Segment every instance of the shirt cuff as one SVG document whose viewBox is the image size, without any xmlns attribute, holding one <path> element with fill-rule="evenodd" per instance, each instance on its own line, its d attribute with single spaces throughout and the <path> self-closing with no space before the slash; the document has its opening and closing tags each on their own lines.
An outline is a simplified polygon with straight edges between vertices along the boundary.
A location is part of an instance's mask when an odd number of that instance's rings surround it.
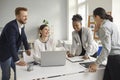
<svg viewBox="0 0 120 80">
<path fill-rule="evenodd" d="M 100 63 L 97 59 L 95 63 L 98 65 L 102 64 Z"/>
<path fill-rule="evenodd" d="M 19 60 L 14 63 L 19 63 L 21 61 Z"/>
</svg>

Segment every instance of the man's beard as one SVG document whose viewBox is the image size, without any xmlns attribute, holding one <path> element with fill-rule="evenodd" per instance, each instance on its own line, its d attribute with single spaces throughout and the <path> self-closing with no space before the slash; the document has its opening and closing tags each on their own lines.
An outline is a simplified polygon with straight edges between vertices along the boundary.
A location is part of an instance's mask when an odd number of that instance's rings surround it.
<svg viewBox="0 0 120 80">
<path fill-rule="evenodd" d="M 21 20 L 18 21 L 22 24 L 26 24 L 27 23 Z"/>
</svg>

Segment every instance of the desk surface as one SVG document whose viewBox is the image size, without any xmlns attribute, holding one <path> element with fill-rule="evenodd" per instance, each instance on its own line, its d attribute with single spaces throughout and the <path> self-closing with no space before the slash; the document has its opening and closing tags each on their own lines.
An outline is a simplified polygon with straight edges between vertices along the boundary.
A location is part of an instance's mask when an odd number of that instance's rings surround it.
<svg viewBox="0 0 120 80">
<path fill-rule="evenodd" d="M 102 76 L 103 76 L 104 69 L 100 69 L 96 72 L 95 73 L 85 72 L 83 71 L 86 71 L 86 68 L 85 68 L 78 63 L 80 62 L 73 63 L 67 60 L 66 61 L 66 65 L 64 66 L 46 67 L 41 67 L 38 65 L 33 66 L 33 71 L 28 72 L 27 69 L 26 65 L 25 67 L 17 66 L 16 67 L 17 76 L 17 80 L 41 80 L 41 78 L 47 78 L 43 80 L 76 80 L 80 79 L 89 80 L 89 79 L 94 80 L 102 80 Z M 59 76 L 57 75 L 63 75 L 61 76 L 52 78 L 48 78 L 46 77 L 55 76 Z M 78 73 L 79 72 L 81 73 Z"/>
<path fill-rule="evenodd" d="M 103 77 L 104 69 L 100 69 L 102 70 L 98 70 L 97 72 L 93 73 L 88 72 L 80 73 L 69 75 L 58 77 L 46 79 L 43 80 L 103 80 Z M 37 80 L 36 78 L 35 80 Z M 40 80 L 41 80 L 41 79 L 40 78 Z"/>
</svg>

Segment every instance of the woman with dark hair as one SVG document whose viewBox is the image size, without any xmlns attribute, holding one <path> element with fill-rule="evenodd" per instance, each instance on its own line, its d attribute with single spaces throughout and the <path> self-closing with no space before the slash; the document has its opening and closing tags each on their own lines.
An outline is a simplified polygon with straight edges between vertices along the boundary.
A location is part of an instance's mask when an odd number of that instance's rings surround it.
<svg viewBox="0 0 120 80">
<path fill-rule="evenodd" d="M 34 45 L 34 57 L 33 55 L 34 59 L 39 60 L 40 60 L 41 57 L 41 53 L 40 55 L 41 51 L 50 51 L 54 50 L 54 49 L 56 45 L 55 46 L 55 41 L 53 39 L 50 35 L 50 30 L 48 26 L 49 25 L 44 24 L 40 26 L 39 31 L 39 38 L 35 40 Z"/>
<path fill-rule="evenodd" d="M 96 71 L 98 66 L 107 58 L 108 59 L 107 62 L 106 68 L 104 73 L 104 77 L 103 80 L 120 80 L 119 78 L 120 78 L 119 76 L 120 72 L 120 34 L 119 29 L 113 22 L 112 23 L 113 19 L 110 15 L 109 16 L 103 8 L 99 7 L 97 8 L 93 11 L 93 15 L 97 25 L 96 27 L 96 31 L 101 41 L 103 47 L 100 55 L 97 59 L 95 63 L 91 64 L 90 63 L 89 70 L 90 72 L 94 72 Z"/>
<path fill-rule="evenodd" d="M 95 53 L 97 52 L 98 48 L 98 46 L 96 42 L 94 41 L 92 32 L 89 28 L 83 27 L 82 28 L 82 24 L 81 20 L 82 22 L 82 17 L 78 14 L 74 15 L 73 16 L 72 21 L 73 27 L 75 31 L 72 32 L 72 42 L 71 51 L 68 51 L 67 53 L 68 57 L 79 56 L 85 56 L 82 58 L 87 59 L 88 59 L 90 55 L 92 55 L 95 54 L 94 56 L 95 57 L 98 55 L 96 54 Z"/>
</svg>

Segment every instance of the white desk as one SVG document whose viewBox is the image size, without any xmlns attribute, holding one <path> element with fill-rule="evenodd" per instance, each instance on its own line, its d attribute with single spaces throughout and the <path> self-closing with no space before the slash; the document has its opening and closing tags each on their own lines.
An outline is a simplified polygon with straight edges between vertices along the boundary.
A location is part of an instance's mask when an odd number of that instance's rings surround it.
<svg viewBox="0 0 120 80">
<path fill-rule="evenodd" d="M 18 66 L 16 67 L 17 75 L 17 80 L 40 80 L 42 79 L 37 79 L 40 78 L 52 76 L 61 75 L 63 76 L 51 78 L 43 79 L 42 80 L 81 80 L 79 79 L 84 80 L 82 79 L 87 80 L 102 80 L 104 69 L 100 69 L 96 72 L 94 73 L 86 72 L 82 72 L 85 71 L 87 69 L 85 68 L 80 65 L 79 66 L 79 62 L 75 63 L 71 63 L 70 61 L 66 60 L 66 65 L 64 66 L 48 67 L 42 67 L 38 66 L 38 65 L 33 67 L 33 71 L 28 72 L 26 67 L 22 67 Z M 83 73 L 79 73 L 77 72 L 81 72 Z M 66 75 L 62 75 L 65 74 L 66 74 Z"/>
<path fill-rule="evenodd" d="M 70 75 L 58 77 L 54 78 L 46 79 L 44 80 L 104 80 L 102 79 L 103 77 L 104 70 L 103 69 L 101 70 L 96 71 L 98 72 L 92 73 L 89 72 L 85 73 L 81 73 Z"/>
</svg>

